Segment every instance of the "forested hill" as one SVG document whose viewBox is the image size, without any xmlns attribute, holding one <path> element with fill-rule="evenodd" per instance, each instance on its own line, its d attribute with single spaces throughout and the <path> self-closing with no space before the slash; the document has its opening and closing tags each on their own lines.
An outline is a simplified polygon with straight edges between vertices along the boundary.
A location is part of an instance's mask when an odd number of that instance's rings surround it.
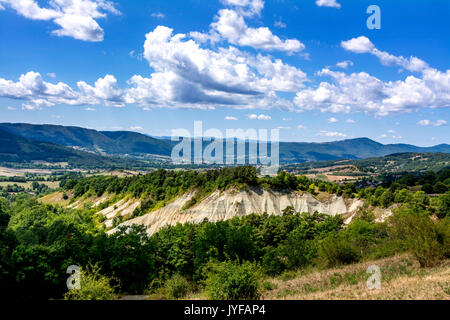
<svg viewBox="0 0 450 320">
<path fill-rule="evenodd" d="M 129 160 L 112 157 L 106 157 L 96 154 L 77 150 L 59 145 L 54 143 L 38 141 L 21 137 L 10 133 L 0 129 L 0 162 L 5 163 L 20 163 L 34 161 L 42 161 L 54 163 L 57 162 L 66 162 L 71 166 L 90 168 L 94 168 L 117 167 L 115 166 L 125 167 L 131 163 Z M 132 162 L 137 164 L 137 161 Z"/>
<path fill-rule="evenodd" d="M 0 129 L 25 138 L 43 142 L 52 142 L 64 146 L 76 147 L 93 152 L 119 155 L 130 154 L 143 154 L 165 156 L 170 156 L 174 142 L 169 139 L 154 138 L 140 133 L 125 131 L 99 131 L 77 127 L 53 125 L 43 125 L 0 123 Z M 382 144 L 367 138 L 358 138 L 339 141 L 320 143 L 294 142 L 280 142 L 280 163 L 294 163 L 314 161 L 324 161 L 346 159 L 361 159 L 384 156 L 395 153 L 414 152 L 429 153 L 439 152 L 450 153 L 450 145 L 444 144 L 431 147 L 419 147 L 407 144 Z"/>
<path fill-rule="evenodd" d="M 153 138 L 139 133 L 127 131 L 99 131 L 78 127 L 54 125 L 36 125 L 20 123 L 15 124 L 5 123 L 1 123 L 0 129 L 22 137 L 38 141 L 55 143 L 63 146 L 78 147 L 87 150 L 100 153 L 103 152 L 110 154 L 118 154 L 143 153 L 169 156 L 171 151 L 171 145 L 166 141 Z"/>
</svg>

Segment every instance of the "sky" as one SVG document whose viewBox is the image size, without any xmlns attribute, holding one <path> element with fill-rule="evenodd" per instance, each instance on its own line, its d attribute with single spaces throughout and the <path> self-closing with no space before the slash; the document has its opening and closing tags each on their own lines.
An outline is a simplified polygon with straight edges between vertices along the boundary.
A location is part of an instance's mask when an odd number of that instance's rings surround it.
<svg viewBox="0 0 450 320">
<path fill-rule="evenodd" d="M 449 39 L 450 2 L 446 0 L 369 0 L 148 0 L 107 1 L 103 0 L 0 0 L 0 122 L 17 122 L 70 125 L 103 130 L 129 130 L 157 136 L 170 136 L 172 129 L 183 128 L 192 132 L 196 120 L 203 120 L 203 129 L 216 128 L 220 130 L 243 128 L 279 129 L 281 141 L 320 142 L 365 137 L 384 143 L 407 143 L 423 146 L 450 143 L 450 43 Z M 380 29 L 369 29 L 366 21 L 373 13 L 366 13 L 371 4 L 380 8 Z"/>
</svg>

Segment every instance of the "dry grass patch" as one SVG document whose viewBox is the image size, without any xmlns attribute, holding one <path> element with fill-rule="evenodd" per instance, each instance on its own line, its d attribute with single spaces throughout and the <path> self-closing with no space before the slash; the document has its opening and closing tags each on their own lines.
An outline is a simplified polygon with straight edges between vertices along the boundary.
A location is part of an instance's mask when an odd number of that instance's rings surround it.
<svg viewBox="0 0 450 320">
<path fill-rule="evenodd" d="M 404 255 L 389 258 L 320 271 L 312 271 L 299 274 L 290 280 L 283 281 L 283 276 L 276 279 L 271 279 L 275 289 L 265 292 L 262 299 L 392 299 L 450 299 L 450 260 L 443 261 L 438 267 L 424 269 L 410 256 Z M 375 264 L 381 269 L 381 289 L 370 290 L 366 287 L 366 282 L 370 275 L 366 271 L 369 266 Z"/>
</svg>

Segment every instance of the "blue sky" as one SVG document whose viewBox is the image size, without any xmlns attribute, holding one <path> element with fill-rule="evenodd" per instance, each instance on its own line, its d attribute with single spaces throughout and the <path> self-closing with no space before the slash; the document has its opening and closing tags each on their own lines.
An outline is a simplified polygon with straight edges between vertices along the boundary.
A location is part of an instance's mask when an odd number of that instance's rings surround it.
<svg viewBox="0 0 450 320">
<path fill-rule="evenodd" d="M 274 0 L 184 0 L 120 1 L 84 0 L 22 1 L 0 0 L 0 98 L 1 122 L 47 123 L 87 127 L 102 130 L 132 130 L 154 135 L 170 135 L 171 129 L 184 128 L 193 131 L 193 120 L 203 120 L 203 128 L 280 128 L 281 141 L 328 141 L 359 137 L 368 137 L 383 143 L 410 143 L 423 146 L 449 142 L 450 74 L 450 47 L 449 34 L 450 2 L 443 0 L 426 1 Z M 374 3 L 381 8 L 381 29 L 368 30 L 366 8 Z"/>
</svg>

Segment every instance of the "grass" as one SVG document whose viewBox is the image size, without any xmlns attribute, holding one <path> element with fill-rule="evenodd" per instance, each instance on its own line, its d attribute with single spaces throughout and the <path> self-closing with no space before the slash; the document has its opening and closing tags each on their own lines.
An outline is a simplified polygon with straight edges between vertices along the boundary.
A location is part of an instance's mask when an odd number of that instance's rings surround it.
<svg viewBox="0 0 450 320">
<path fill-rule="evenodd" d="M 283 275 L 277 278 L 267 280 L 272 283 L 271 290 L 265 290 L 262 299 L 373 299 L 450 299 L 450 260 L 443 261 L 439 266 L 431 268 L 421 268 L 414 258 L 408 255 L 404 255 L 351 265 L 338 268 L 323 270 L 311 270 L 305 273 L 300 272 L 295 277 Z M 370 265 L 377 265 L 381 271 L 381 288 L 372 290 L 367 288 L 366 282 L 370 275 L 366 271 Z"/>
</svg>

